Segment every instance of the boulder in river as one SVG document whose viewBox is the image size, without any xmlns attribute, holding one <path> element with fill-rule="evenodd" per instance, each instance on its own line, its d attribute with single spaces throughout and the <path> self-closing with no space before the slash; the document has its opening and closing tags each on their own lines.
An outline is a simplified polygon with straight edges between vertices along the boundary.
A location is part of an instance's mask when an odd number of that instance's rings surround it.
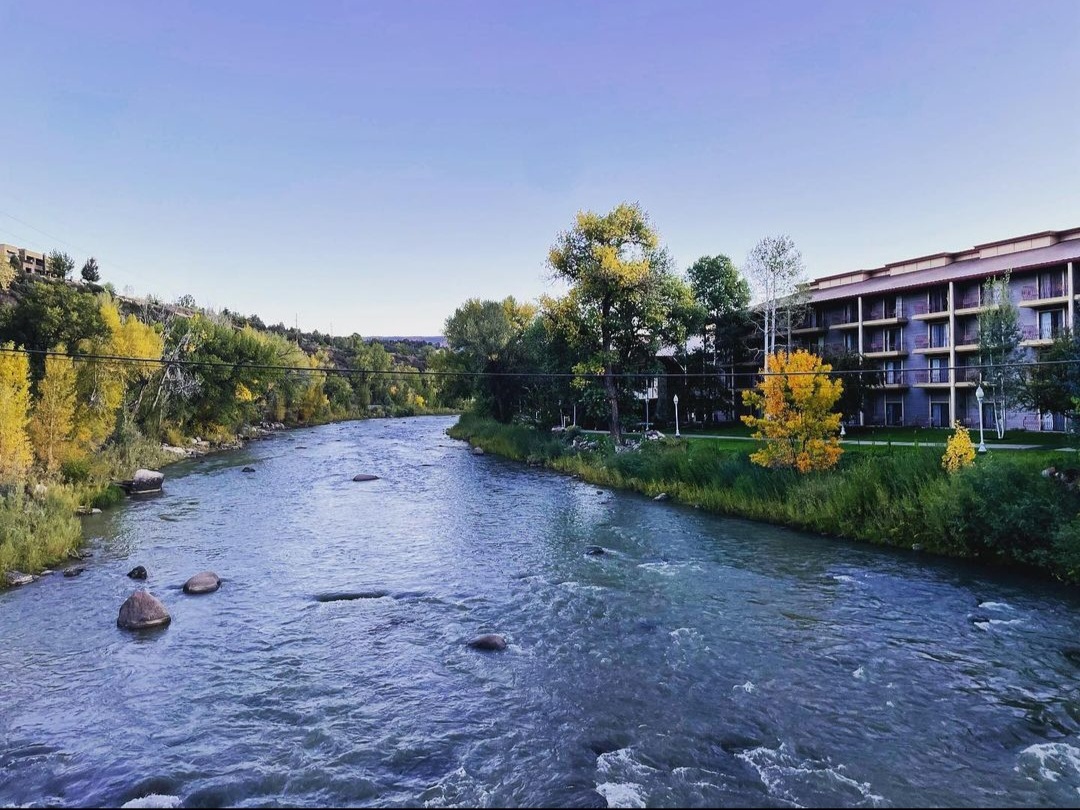
<svg viewBox="0 0 1080 810">
<path fill-rule="evenodd" d="M 4 579 L 4 583 L 9 587 L 25 585 L 33 581 L 34 576 L 15 570 L 5 572 Z"/>
<path fill-rule="evenodd" d="M 146 591 L 142 590 L 133 593 L 123 604 L 120 609 L 116 625 L 121 628 L 134 630 L 165 626 L 171 621 L 171 617 L 163 604 L 155 597 Z"/>
<path fill-rule="evenodd" d="M 378 476 L 370 474 L 357 474 L 351 479 L 355 482 L 361 482 L 368 481 L 377 480 L 380 478 Z"/>
<path fill-rule="evenodd" d="M 655 501 L 665 501 L 669 500 L 670 496 L 666 493 L 660 493 L 652 499 Z"/>
<path fill-rule="evenodd" d="M 483 448 L 478 446 L 474 446 L 471 451 L 473 455 L 480 456 L 486 454 Z"/>
<path fill-rule="evenodd" d="M 600 556 L 606 554 L 605 548 L 597 545 L 591 545 L 586 548 L 586 554 L 592 556 Z"/>
<path fill-rule="evenodd" d="M 184 593 L 195 595 L 215 592 L 220 586 L 221 580 L 213 571 L 203 571 L 189 578 L 183 587 Z"/>
<path fill-rule="evenodd" d="M 480 635 L 468 642 L 468 646 L 474 649 L 485 651 L 500 651 L 505 650 L 507 646 L 507 642 L 504 636 L 492 633 Z"/>
<path fill-rule="evenodd" d="M 76 577 L 80 575 L 86 570 L 84 566 L 77 566 L 66 569 L 63 573 L 63 577 L 70 578 Z"/>
<path fill-rule="evenodd" d="M 138 565 L 128 572 L 127 576 L 132 579 L 143 580 L 147 579 L 148 575 L 147 569 L 143 565 Z"/>
<path fill-rule="evenodd" d="M 254 467 L 249 466 L 245 466 L 242 470 L 243 473 L 253 473 L 256 471 Z"/>
<path fill-rule="evenodd" d="M 124 489 L 129 494 L 135 494 L 157 492 L 161 491 L 164 479 L 163 473 L 145 469 L 138 469 L 131 480 L 117 482 L 120 487 Z"/>
</svg>

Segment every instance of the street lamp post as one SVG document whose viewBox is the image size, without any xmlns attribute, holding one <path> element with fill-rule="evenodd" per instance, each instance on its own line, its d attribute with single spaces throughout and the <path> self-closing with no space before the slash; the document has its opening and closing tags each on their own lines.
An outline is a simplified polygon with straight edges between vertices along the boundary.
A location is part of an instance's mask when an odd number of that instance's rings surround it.
<svg viewBox="0 0 1080 810">
<path fill-rule="evenodd" d="M 675 420 L 675 436 L 680 437 L 679 425 L 678 408 L 679 398 L 676 393 L 673 397 Z"/>
<path fill-rule="evenodd" d="M 987 452 L 984 439 L 983 409 L 984 391 L 980 383 L 977 388 L 975 394 L 978 403 L 979 415 L 980 443 L 977 449 L 978 453 L 983 453 Z"/>
</svg>

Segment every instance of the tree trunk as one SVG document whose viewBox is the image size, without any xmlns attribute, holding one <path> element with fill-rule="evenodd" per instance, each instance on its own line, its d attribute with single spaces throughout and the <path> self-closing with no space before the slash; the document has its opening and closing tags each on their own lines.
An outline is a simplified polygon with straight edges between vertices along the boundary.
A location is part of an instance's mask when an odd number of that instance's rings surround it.
<svg viewBox="0 0 1080 810">
<path fill-rule="evenodd" d="M 605 392 L 608 399 L 610 410 L 610 425 L 609 423 L 610 435 L 617 446 L 621 441 L 621 434 L 619 422 L 618 399 L 618 394 L 613 375 L 611 369 L 605 369 L 604 384 Z"/>
</svg>

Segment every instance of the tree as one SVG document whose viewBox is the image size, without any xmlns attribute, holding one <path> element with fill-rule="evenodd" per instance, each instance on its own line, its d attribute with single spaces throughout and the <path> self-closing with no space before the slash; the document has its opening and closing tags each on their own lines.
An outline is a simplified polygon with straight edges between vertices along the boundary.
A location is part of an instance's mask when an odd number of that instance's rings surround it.
<svg viewBox="0 0 1080 810">
<path fill-rule="evenodd" d="M 747 258 L 744 271 L 751 281 L 759 301 L 764 352 L 767 356 L 776 353 L 776 335 L 781 331 L 788 332 L 796 310 L 804 301 L 800 291 L 804 269 L 802 256 L 789 236 L 781 235 L 774 237 L 767 237 L 758 242 Z"/>
<path fill-rule="evenodd" d="M 74 425 L 76 405 L 76 373 L 72 359 L 65 356 L 49 355 L 45 363 L 45 375 L 38 384 L 37 396 L 34 402 L 29 427 L 29 433 L 36 456 L 47 474 L 55 474 L 64 460 Z M 54 351 L 63 352 L 63 347 L 56 347 Z"/>
<path fill-rule="evenodd" d="M 830 366 L 835 377 L 844 381 L 842 393 L 836 404 L 846 422 L 866 410 L 867 401 L 874 388 L 888 381 L 880 368 L 868 367 L 858 353 L 845 351 L 835 355 L 828 355 L 823 358 Z"/>
<path fill-rule="evenodd" d="M 0 346 L 0 415 L 0 484 L 11 485 L 20 483 L 25 479 L 33 459 L 32 449 L 27 430 L 29 419 L 30 397 L 28 356 L 20 351 L 15 351 L 14 343 L 8 342 Z"/>
<path fill-rule="evenodd" d="M 1069 418 L 1074 430 L 1080 417 L 1080 334 L 1073 332 L 1064 332 L 1056 337 L 1053 344 L 1039 353 L 1038 362 L 1029 366 L 1026 380 L 1019 393 L 1018 401 L 1023 407 L 1043 413 L 1061 414 Z"/>
<path fill-rule="evenodd" d="M 620 389 L 619 376 L 626 371 L 650 372 L 656 365 L 655 354 L 662 344 L 682 346 L 693 312 L 693 301 L 688 287 L 672 273 L 671 263 L 644 211 L 637 205 L 622 203 L 605 215 L 587 212 L 578 213 L 573 228 L 560 234 L 549 253 L 548 263 L 556 278 L 571 283 L 570 292 L 548 314 L 556 318 L 571 318 L 574 327 L 576 351 L 583 366 L 597 370 L 602 377 L 611 435 L 617 443 L 622 439 L 619 412 Z"/>
<path fill-rule="evenodd" d="M 66 253 L 54 250 L 48 255 L 47 262 L 47 268 L 50 274 L 54 275 L 59 278 L 69 278 L 75 267 L 75 263 L 71 256 Z"/>
<path fill-rule="evenodd" d="M 5 254 L 0 254 L 0 291 L 7 291 L 10 287 L 17 275 L 17 271 L 12 261 Z"/>
<path fill-rule="evenodd" d="M 983 381 L 990 386 L 996 433 L 999 440 L 1004 438 L 1009 405 L 1013 398 L 1021 394 L 1023 378 L 1021 364 L 1025 356 L 1019 346 L 1022 334 L 1019 324 L 1019 310 L 1009 294 L 1009 272 L 1002 277 L 994 277 L 987 280 L 983 288 L 983 301 L 986 307 L 979 315 L 979 347 Z"/>
<path fill-rule="evenodd" d="M 98 265 L 94 257 L 90 257 L 85 262 L 81 270 L 81 276 L 84 281 L 90 283 L 97 283 L 100 279 L 100 273 Z"/>
<path fill-rule="evenodd" d="M 843 382 L 829 377 L 831 366 L 822 363 L 819 357 L 804 350 L 789 353 L 782 351 L 768 356 L 763 378 L 753 390 L 743 391 L 744 401 L 762 415 L 744 415 L 743 422 L 755 430 L 754 438 L 765 439 L 767 443 L 750 457 L 754 463 L 770 468 L 793 468 L 802 473 L 830 468 L 837 463 L 842 453 L 837 436 L 840 427 L 841 415 L 832 411 L 842 393 Z"/>
<path fill-rule="evenodd" d="M 748 309 L 751 295 L 749 284 L 727 255 L 702 256 L 687 271 L 687 276 L 694 299 L 701 312 L 698 322 L 702 337 L 702 349 L 698 366 L 703 375 L 688 393 L 691 397 L 686 403 L 687 410 L 700 406 L 710 412 L 716 411 L 721 398 L 727 399 L 727 394 L 731 394 L 730 404 L 722 410 L 734 411 L 734 386 L 721 384 L 720 366 L 726 367 L 732 380 L 735 372 L 734 365 L 746 356 L 746 338 L 752 325 Z M 706 365 L 710 360 L 713 377 L 706 376 Z"/>
<path fill-rule="evenodd" d="M 973 465 L 976 457 L 976 450 L 971 440 L 968 429 L 956 422 L 954 434 L 948 439 L 945 452 L 942 458 L 942 466 L 948 473 L 953 474 L 966 467 Z"/>
</svg>

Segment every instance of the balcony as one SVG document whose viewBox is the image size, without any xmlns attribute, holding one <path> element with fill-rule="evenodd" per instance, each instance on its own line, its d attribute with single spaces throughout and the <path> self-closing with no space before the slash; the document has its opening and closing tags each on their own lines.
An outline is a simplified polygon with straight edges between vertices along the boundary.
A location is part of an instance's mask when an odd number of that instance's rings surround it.
<svg viewBox="0 0 1080 810">
<path fill-rule="evenodd" d="M 879 304 L 870 308 L 869 314 L 864 318 L 864 326 L 875 326 L 898 325 L 906 324 L 908 320 L 904 312 L 903 306 L 887 306 Z"/>
<path fill-rule="evenodd" d="M 949 317 L 948 302 L 935 302 L 928 304 L 925 302 L 916 302 L 909 307 L 912 318 L 918 320 L 925 320 L 944 319 Z"/>
<path fill-rule="evenodd" d="M 792 335 L 810 335 L 822 333 L 828 330 L 828 326 L 824 319 L 818 318 L 812 318 L 792 329 Z"/>
<path fill-rule="evenodd" d="M 1042 346 L 1048 346 L 1064 333 L 1064 326 L 1024 326 L 1021 331 L 1021 345 L 1037 347 Z"/>
<path fill-rule="evenodd" d="M 961 297 L 956 310 L 955 314 L 960 315 L 977 314 L 987 308 L 989 304 L 984 304 L 982 300 L 981 292 L 977 291 Z"/>
<path fill-rule="evenodd" d="M 1066 287 L 1062 281 L 1050 283 L 1043 283 L 1025 286 L 1021 290 L 1020 306 L 1033 308 L 1067 303 L 1068 299 Z"/>
<path fill-rule="evenodd" d="M 864 348 L 864 357 L 869 358 L 897 358 L 907 356 L 908 352 L 899 342 L 873 342 Z"/>
<path fill-rule="evenodd" d="M 871 386 L 875 389 L 882 390 L 900 390 L 907 389 L 909 386 L 906 370 L 885 370 L 880 372 L 881 377 Z"/>
<path fill-rule="evenodd" d="M 826 323 L 829 328 L 838 329 L 858 328 L 859 323 L 856 315 L 852 313 L 832 314 L 826 318 Z"/>
<path fill-rule="evenodd" d="M 922 388 L 947 388 L 951 385 L 949 368 L 928 368 L 915 370 L 911 371 L 913 378 L 915 387 Z"/>
<path fill-rule="evenodd" d="M 965 331 L 958 335 L 955 348 L 958 353 L 965 352 L 977 352 L 979 349 L 979 335 L 977 329 Z"/>
<path fill-rule="evenodd" d="M 928 336 L 917 336 L 915 340 L 915 352 L 923 354 L 946 353 L 950 351 L 950 346 L 947 340 L 939 340 L 931 341 Z"/>
</svg>

